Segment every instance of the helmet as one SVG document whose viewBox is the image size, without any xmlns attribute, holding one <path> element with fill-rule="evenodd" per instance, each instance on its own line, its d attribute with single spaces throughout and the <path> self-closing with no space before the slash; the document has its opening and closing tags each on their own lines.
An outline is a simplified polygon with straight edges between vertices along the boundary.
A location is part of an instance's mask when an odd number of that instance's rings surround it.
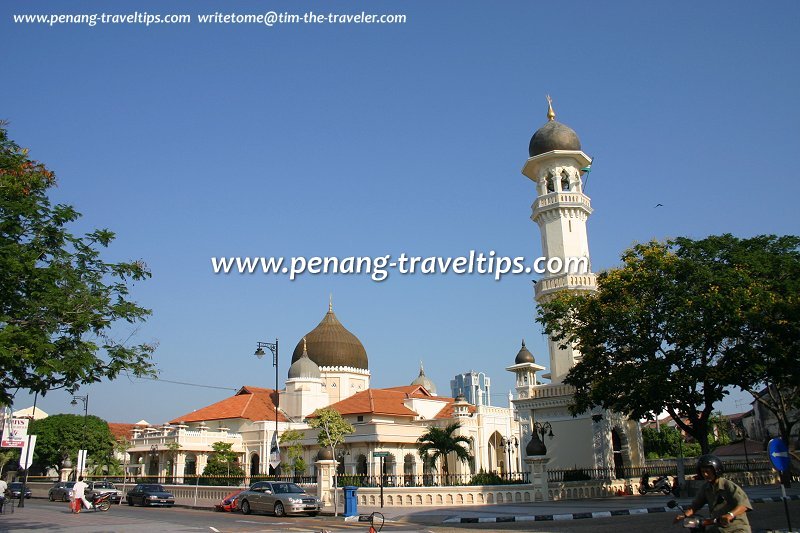
<svg viewBox="0 0 800 533">
<path fill-rule="evenodd" d="M 698 458 L 697 465 L 697 474 L 701 476 L 701 468 L 706 467 L 713 469 L 716 477 L 719 477 L 724 471 L 723 464 L 721 460 L 715 455 L 708 454 L 702 456 Z"/>
</svg>

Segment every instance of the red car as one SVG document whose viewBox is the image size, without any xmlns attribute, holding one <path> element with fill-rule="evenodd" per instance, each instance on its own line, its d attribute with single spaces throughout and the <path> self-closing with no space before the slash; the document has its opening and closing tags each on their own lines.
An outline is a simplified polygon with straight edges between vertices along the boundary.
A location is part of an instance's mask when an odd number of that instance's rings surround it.
<svg viewBox="0 0 800 533">
<path fill-rule="evenodd" d="M 232 512 L 237 510 L 236 499 L 243 490 L 238 490 L 229 494 L 219 503 L 215 505 L 215 510 L 223 512 Z"/>
</svg>

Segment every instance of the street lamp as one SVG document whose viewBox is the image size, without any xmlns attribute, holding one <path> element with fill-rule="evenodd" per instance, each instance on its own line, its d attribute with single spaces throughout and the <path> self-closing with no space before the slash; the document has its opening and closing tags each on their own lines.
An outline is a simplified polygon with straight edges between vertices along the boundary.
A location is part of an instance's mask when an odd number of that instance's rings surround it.
<svg viewBox="0 0 800 533">
<path fill-rule="evenodd" d="M 748 473 L 750 470 L 749 457 L 747 447 L 747 442 L 749 435 L 746 429 L 744 426 L 734 425 L 733 428 L 737 435 L 737 436 L 741 438 L 743 443 L 746 462 L 746 466 Z"/>
<path fill-rule="evenodd" d="M 77 395 L 73 395 L 71 405 L 77 405 L 78 401 L 79 400 L 83 402 L 84 410 L 83 437 L 84 446 L 87 446 L 87 423 L 88 409 L 89 397 L 88 392 L 85 396 Z M 78 467 L 80 468 L 81 472 L 76 472 L 76 481 L 78 476 L 83 474 L 82 471 L 86 469 L 86 461 L 85 459 L 82 465 L 79 460 Z"/>
<path fill-rule="evenodd" d="M 508 473 L 512 475 L 512 453 L 519 449 L 519 442 L 516 436 L 510 437 L 503 437 L 501 444 L 501 448 L 506 448 L 507 458 L 507 465 Z"/>
<path fill-rule="evenodd" d="M 279 399 L 278 385 L 279 381 L 278 350 L 278 340 L 277 337 L 274 343 L 259 341 L 257 341 L 257 349 L 254 354 L 260 359 L 265 356 L 264 347 L 270 350 L 273 356 L 273 365 L 275 369 L 275 431 L 274 436 L 276 448 L 278 445 L 278 421 Z M 278 476 L 278 466 L 275 467 L 275 475 Z M 273 453 L 271 449 L 269 453 Z"/>
<path fill-rule="evenodd" d="M 157 444 L 153 444 L 152 446 L 151 444 L 149 455 L 151 459 L 151 466 L 153 462 L 154 461 L 158 461 L 158 456 L 159 452 L 158 446 Z M 158 462 L 157 463 L 155 475 L 158 476 L 159 474 Z M 155 480 L 158 481 L 158 478 Z"/>
<path fill-rule="evenodd" d="M 546 434 L 551 440 L 554 436 L 550 422 L 544 422 L 544 424 L 537 421 L 533 423 L 533 433 L 540 436 L 539 440 L 543 447 L 545 455 L 547 449 L 544 443 L 544 438 Z"/>
</svg>

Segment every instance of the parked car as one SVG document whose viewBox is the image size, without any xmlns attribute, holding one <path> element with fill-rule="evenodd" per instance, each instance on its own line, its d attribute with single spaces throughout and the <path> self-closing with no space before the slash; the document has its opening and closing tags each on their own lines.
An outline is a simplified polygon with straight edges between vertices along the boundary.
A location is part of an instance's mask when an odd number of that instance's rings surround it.
<svg viewBox="0 0 800 533">
<path fill-rule="evenodd" d="M 48 497 L 50 501 L 54 501 L 59 500 L 65 502 L 69 501 L 72 498 L 74 482 L 57 482 L 48 490 Z"/>
<path fill-rule="evenodd" d="M 175 501 L 173 494 L 165 490 L 163 486 L 159 484 L 139 484 L 127 493 L 126 498 L 127 503 L 132 506 L 137 503 L 143 506 L 154 505 L 161 505 L 170 506 L 174 505 Z"/>
<path fill-rule="evenodd" d="M 230 512 L 238 510 L 237 505 L 237 497 L 244 491 L 238 490 L 229 494 L 219 503 L 215 505 L 215 511 Z"/>
<path fill-rule="evenodd" d="M 101 481 L 88 482 L 88 487 L 85 492 L 86 498 L 91 501 L 92 497 L 96 494 L 100 494 L 111 493 L 109 500 L 112 503 L 119 503 L 122 496 L 121 492 L 116 488 L 114 484 L 106 480 Z"/>
<path fill-rule="evenodd" d="M 23 485 L 21 482 L 13 482 L 8 484 L 8 494 L 10 498 L 15 499 L 19 499 L 22 491 Z M 26 486 L 25 491 L 25 499 L 31 498 L 32 493 L 30 488 Z"/>
<path fill-rule="evenodd" d="M 287 514 L 307 513 L 311 516 L 316 516 L 321 510 L 320 500 L 306 493 L 304 489 L 294 483 L 261 481 L 254 483 L 249 490 L 243 491 L 237 499 L 237 507 L 245 514 L 249 514 L 253 511 L 270 512 L 278 516 L 283 516 Z"/>
</svg>

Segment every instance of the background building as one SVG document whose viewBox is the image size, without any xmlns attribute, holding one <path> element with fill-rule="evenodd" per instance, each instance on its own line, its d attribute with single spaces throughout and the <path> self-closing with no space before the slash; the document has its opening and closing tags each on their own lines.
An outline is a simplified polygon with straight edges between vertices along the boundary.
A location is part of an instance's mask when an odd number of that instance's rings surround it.
<svg viewBox="0 0 800 533">
<path fill-rule="evenodd" d="M 472 370 L 469 372 L 457 375 L 450 382 L 452 397 L 463 395 L 468 403 L 475 405 L 491 405 L 490 386 L 490 379 L 485 373 Z"/>
</svg>

